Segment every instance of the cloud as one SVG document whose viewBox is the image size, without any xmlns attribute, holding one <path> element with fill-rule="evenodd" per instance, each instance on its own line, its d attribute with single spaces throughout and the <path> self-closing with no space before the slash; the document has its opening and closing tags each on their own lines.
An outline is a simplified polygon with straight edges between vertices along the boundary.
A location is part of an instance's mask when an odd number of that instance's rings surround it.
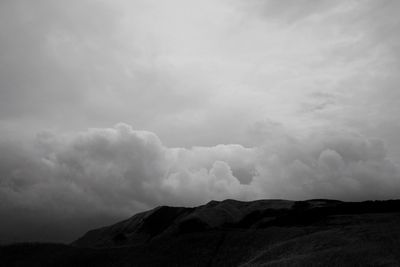
<svg viewBox="0 0 400 267">
<path fill-rule="evenodd" d="M 399 187 L 400 178 L 398 164 L 388 158 L 382 140 L 369 139 L 353 133 L 324 132 L 302 140 L 296 140 L 286 144 L 279 152 L 267 156 L 270 150 L 263 150 L 263 153 L 268 153 L 264 157 L 264 165 L 259 168 L 260 175 L 256 177 L 255 184 L 259 184 L 269 194 L 276 197 L 291 198 L 335 198 L 347 200 L 355 200 L 389 198 L 398 198 L 396 191 Z"/>
<path fill-rule="evenodd" d="M 247 200 L 263 198 L 286 198 L 290 199 L 329 198 L 352 200 L 395 198 L 400 190 L 400 171 L 398 166 L 387 157 L 384 144 L 381 140 L 369 139 L 354 133 L 320 132 L 306 138 L 286 137 L 260 142 L 257 146 L 247 147 L 235 144 L 209 147 L 175 148 L 165 147 L 155 133 L 135 130 L 127 124 L 119 124 L 112 128 L 100 128 L 62 135 L 49 132 L 41 132 L 33 142 L 27 143 L 4 141 L 0 143 L 2 154 L 0 158 L 0 216 L 9 219 L 1 223 L 0 228 L 5 237 L 18 239 L 24 237 L 43 238 L 37 228 L 49 223 L 48 239 L 66 239 L 71 235 L 78 235 L 88 227 L 127 217 L 136 212 L 159 205 L 198 205 L 214 199 L 220 200 L 228 198 Z M 9 231 L 10 228 L 23 227 L 34 226 L 26 229 L 18 236 L 17 231 Z M 8 223 L 17 221 L 17 226 Z"/>
<path fill-rule="evenodd" d="M 399 4 L 394 1 L 254 1 L 172 1 L 166 4 L 155 1 L 75 1 L 56 4 L 49 0 L 35 1 L 1 1 L 0 16 L 0 51 L 2 58 L 0 73 L 0 129 L 24 125 L 24 131 L 37 132 L 44 128 L 63 130 L 80 130 L 90 127 L 105 127 L 121 120 L 155 132 L 170 146 L 214 145 L 224 143 L 252 144 L 242 136 L 253 123 L 267 118 L 305 128 L 317 124 L 335 124 L 342 128 L 354 128 L 364 134 L 392 140 L 389 149 L 400 151 L 392 132 L 397 132 L 398 96 L 398 49 L 399 39 L 397 33 Z M 314 93 L 331 94 L 331 98 L 316 98 Z"/>
<path fill-rule="evenodd" d="M 344 4 L 340 2 L 335 2 L 323 0 L 321 1 L 308 0 L 292 1 L 294 0 L 272 1 L 269 0 L 265 1 L 261 1 L 257 0 L 251 2 L 243 1 L 243 5 L 247 7 L 246 10 L 252 13 L 256 12 L 261 16 L 270 19 L 277 19 L 285 22 L 286 23 L 295 23 L 316 14 L 321 13 L 328 12 L 338 6 Z"/>
</svg>

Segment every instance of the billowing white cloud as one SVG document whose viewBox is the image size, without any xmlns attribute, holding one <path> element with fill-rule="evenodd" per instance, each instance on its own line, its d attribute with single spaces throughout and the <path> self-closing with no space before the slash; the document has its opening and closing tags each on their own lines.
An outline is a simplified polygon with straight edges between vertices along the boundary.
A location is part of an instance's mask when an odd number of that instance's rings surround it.
<svg viewBox="0 0 400 267">
<path fill-rule="evenodd" d="M 1 143 L 2 155 L 0 159 L 0 215 L 13 221 L 19 219 L 21 224 L 40 223 L 46 222 L 63 229 L 63 220 L 80 222 L 84 225 L 92 225 L 94 218 L 99 218 L 97 224 L 108 221 L 112 218 L 124 218 L 136 212 L 159 205 L 198 205 L 214 199 L 219 200 L 230 198 L 249 200 L 264 198 L 287 198 L 291 199 L 332 198 L 351 200 L 396 198 L 400 189 L 400 167 L 388 158 L 382 141 L 366 138 L 353 133 L 320 132 L 306 138 L 286 137 L 265 140 L 252 148 L 239 145 L 219 145 L 211 147 L 173 148 L 165 147 L 155 133 L 135 130 L 127 124 L 119 124 L 112 128 L 90 129 L 86 131 L 60 135 L 49 132 L 41 132 L 32 143 L 23 145 L 9 141 Z M 74 226 L 73 230 L 64 229 L 68 234 L 83 231 L 82 227 Z M 6 232 L 7 226 L 3 221 L 0 230 Z M 40 215 L 35 220 L 31 219 L 32 214 Z"/>
</svg>

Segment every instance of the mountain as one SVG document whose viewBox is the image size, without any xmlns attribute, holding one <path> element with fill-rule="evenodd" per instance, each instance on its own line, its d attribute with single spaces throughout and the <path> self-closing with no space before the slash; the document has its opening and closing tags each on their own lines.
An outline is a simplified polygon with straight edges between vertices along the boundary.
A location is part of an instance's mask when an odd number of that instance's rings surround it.
<svg viewBox="0 0 400 267">
<path fill-rule="evenodd" d="M 334 200 L 314 199 L 305 201 L 273 200 L 260 200 L 248 202 L 234 200 L 212 201 L 204 205 L 193 208 L 163 206 L 137 214 L 128 219 L 110 226 L 92 230 L 69 245 L 53 244 L 19 244 L 0 247 L 0 265 L 9 266 L 400 266 L 400 200 L 353 202 L 345 202 Z"/>
<path fill-rule="evenodd" d="M 83 247 L 114 247 L 143 244 L 155 239 L 177 236 L 188 233 L 201 232 L 218 229 L 225 227 L 232 227 L 250 215 L 262 212 L 277 212 L 287 210 L 293 206 L 295 202 L 283 200 L 263 200 L 248 202 L 244 202 L 233 200 L 226 200 L 221 202 L 215 201 L 211 201 L 205 205 L 194 208 L 173 207 L 161 206 L 149 211 L 137 214 L 129 219 L 113 225 L 90 231 L 72 244 Z"/>
</svg>

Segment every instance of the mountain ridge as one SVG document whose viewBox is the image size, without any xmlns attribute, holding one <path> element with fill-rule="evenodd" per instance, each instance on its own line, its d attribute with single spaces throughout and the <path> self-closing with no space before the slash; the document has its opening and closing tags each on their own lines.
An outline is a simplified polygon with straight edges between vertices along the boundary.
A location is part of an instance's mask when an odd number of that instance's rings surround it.
<svg viewBox="0 0 400 267">
<path fill-rule="evenodd" d="M 282 226 L 295 225 L 305 225 L 317 222 L 327 216 L 335 214 L 352 213 L 383 212 L 390 206 L 390 210 L 396 210 L 391 201 L 400 204 L 397 200 L 354 202 L 346 202 L 330 199 L 312 199 L 300 201 L 277 199 L 246 201 L 240 201 L 232 199 L 227 199 L 222 201 L 213 200 L 203 205 L 192 207 L 159 206 L 150 210 L 138 213 L 127 219 L 112 225 L 99 228 L 89 231 L 71 244 L 75 246 L 88 247 L 116 247 L 142 244 L 154 238 L 166 237 L 193 232 L 201 232 L 224 228 L 230 229 L 235 228 L 239 229 L 260 228 L 276 225 Z M 370 206 L 365 210 L 366 205 Z"/>
<path fill-rule="evenodd" d="M 211 201 L 198 207 L 180 207 L 162 206 L 136 214 L 127 219 L 111 225 L 91 230 L 70 245 L 52 244 L 19 244 L 7 246 L 0 246 L 0 266 L 184 266 L 239 266 L 243 267 L 258 266 L 400 266 L 400 200 L 350 202 L 328 199 L 313 199 L 302 201 L 276 199 L 272 200 L 259 200 L 247 202 L 229 199 L 222 201 Z"/>
</svg>

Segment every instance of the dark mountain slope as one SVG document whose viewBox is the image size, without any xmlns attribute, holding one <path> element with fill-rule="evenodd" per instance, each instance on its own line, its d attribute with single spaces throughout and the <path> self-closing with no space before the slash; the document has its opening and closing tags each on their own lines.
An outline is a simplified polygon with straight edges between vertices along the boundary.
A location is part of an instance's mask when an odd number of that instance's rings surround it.
<svg viewBox="0 0 400 267">
<path fill-rule="evenodd" d="M 386 201 L 346 202 L 319 199 L 304 201 L 266 200 L 247 202 L 227 200 L 221 202 L 213 201 L 195 208 L 161 207 L 145 212 L 137 214 L 129 219 L 113 225 L 90 231 L 71 245 L 41 244 L 23 244 L 0 247 L 0 259 L 4 266 L 400 266 L 400 200 Z"/>
<path fill-rule="evenodd" d="M 73 243 L 73 245 L 84 247 L 112 247 L 143 244 L 154 238 L 168 237 L 191 232 L 200 232 L 213 229 L 219 229 L 222 227 L 234 227 L 242 220 L 251 214 L 258 213 L 263 214 L 267 211 L 288 211 L 295 203 L 294 201 L 280 200 L 262 200 L 249 202 L 245 202 L 233 200 L 226 200 L 221 202 L 211 201 L 205 205 L 194 208 L 170 207 L 165 206 L 159 207 L 149 211 L 137 214 L 129 219 L 111 226 L 90 231 L 82 237 Z"/>
</svg>

